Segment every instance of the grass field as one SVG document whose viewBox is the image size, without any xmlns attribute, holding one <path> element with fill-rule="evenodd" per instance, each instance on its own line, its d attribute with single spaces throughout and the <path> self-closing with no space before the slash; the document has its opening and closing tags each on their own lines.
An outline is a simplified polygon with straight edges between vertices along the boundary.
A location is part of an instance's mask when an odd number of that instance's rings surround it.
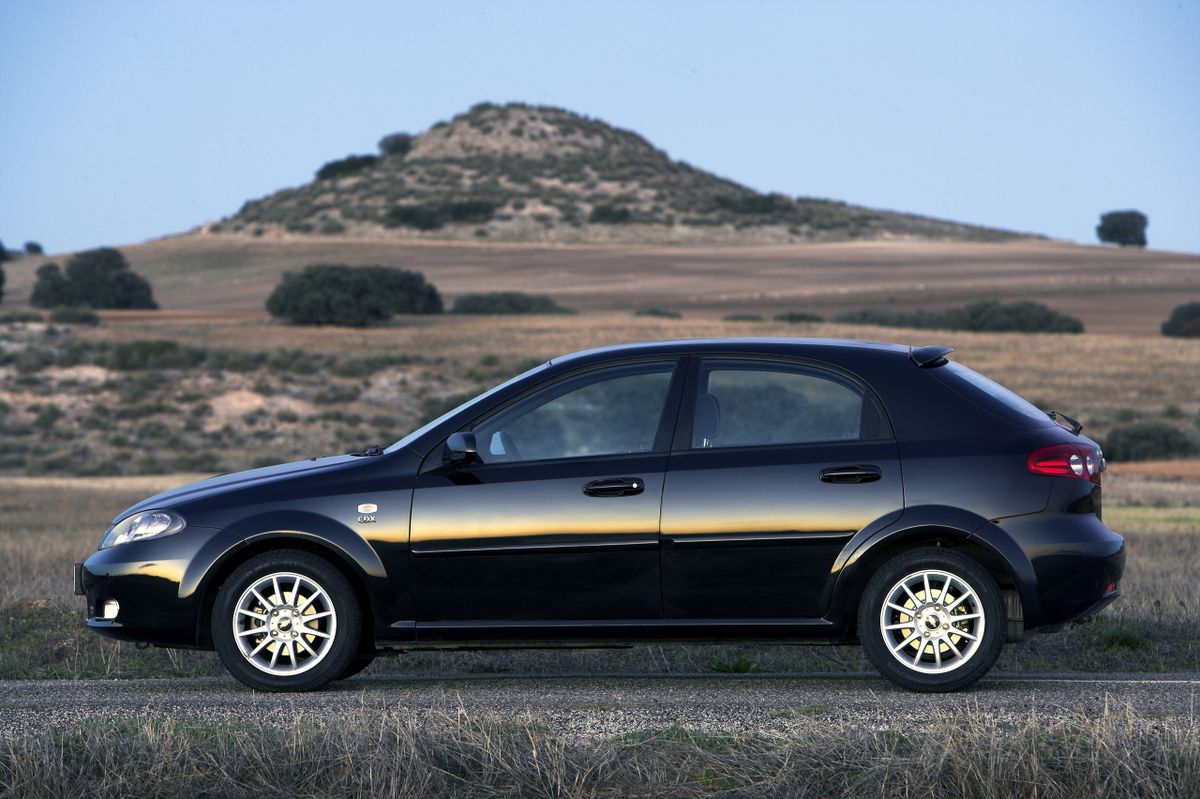
<svg viewBox="0 0 1200 799">
<path fill-rule="evenodd" d="M 124 507 L 149 494 L 191 479 L 183 475 L 134 478 L 0 478 L 0 642 L 0 679 L 39 677 L 131 677 L 223 674 L 214 654 L 137 648 L 107 641 L 82 628 L 82 601 L 71 594 L 70 564 L 92 553 L 107 522 Z M 1127 482 L 1118 470 L 1106 495 L 1106 524 L 1128 536 L 1129 560 L 1122 599 L 1091 623 L 1006 648 L 998 667 L 1010 671 L 1200 671 L 1200 580 L 1200 479 L 1182 479 L 1169 504 L 1147 482 Z M 857 647 L 728 646 L 649 646 L 625 650 L 517 652 L 421 652 L 381 660 L 371 667 L 375 673 L 536 673 L 547 672 L 862 671 L 868 667 Z M 1194 463 L 1181 470 L 1194 475 Z"/>
<path fill-rule="evenodd" d="M 215 235 L 170 237 L 122 248 L 136 270 L 152 280 L 159 303 L 167 310 L 258 311 L 283 272 L 312 263 L 386 264 L 418 270 L 450 297 L 473 291 L 510 290 L 549 294 L 563 304 L 583 310 L 627 310 L 656 305 L 686 312 L 774 314 L 789 311 L 812 311 L 826 316 L 870 306 L 910 309 L 957 305 L 977 299 L 1035 299 L 1083 319 L 1089 331 L 1157 336 L 1159 325 L 1177 304 L 1200 298 L 1200 256 L 1035 240 L 1000 243 L 977 243 L 904 240 L 748 247 L 556 246 L 414 242 L 381 239 L 307 236 L 278 239 Z M 7 265 L 9 302 L 26 302 L 36 267 L 49 258 L 26 258 Z"/>
</svg>

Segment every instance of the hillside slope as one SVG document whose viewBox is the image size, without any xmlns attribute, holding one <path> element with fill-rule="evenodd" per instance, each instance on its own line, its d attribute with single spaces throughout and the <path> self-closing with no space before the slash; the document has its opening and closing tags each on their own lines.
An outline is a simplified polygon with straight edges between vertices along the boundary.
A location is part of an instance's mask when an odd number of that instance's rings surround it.
<svg viewBox="0 0 1200 799">
<path fill-rule="evenodd" d="M 822 200 L 761 193 L 672 158 L 639 135 L 562 109 L 519 104 L 495 105 L 484 103 L 415 137 L 396 133 L 380 141 L 382 155 L 352 156 L 326 165 L 312 182 L 245 203 L 240 212 L 201 231 L 273 237 L 309 234 L 540 242 L 750 244 L 890 238 L 926 238 L 993 241 L 1019 237 L 1016 233 Z"/>
</svg>

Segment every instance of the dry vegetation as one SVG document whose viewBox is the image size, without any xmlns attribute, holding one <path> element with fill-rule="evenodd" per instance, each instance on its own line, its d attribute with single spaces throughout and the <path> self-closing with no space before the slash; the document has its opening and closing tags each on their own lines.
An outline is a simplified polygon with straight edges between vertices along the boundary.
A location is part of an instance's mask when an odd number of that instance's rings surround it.
<svg viewBox="0 0 1200 799">
<path fill-rule="evenodd" d="M 504 290 L 548 294 L 562 304 L 583 310 L 627 311 L 653 305 L 691 313 L 756 313 L 769 317 L 787 311 L 814 311 L 826 316 L 870 306 L 908 310 L 954 306 L 981 299 L 1036 300 L 1083 320 L 1089 331 L 1154 336 L 1175 305 L 1200 297 L 1200 256 L 1029 240 L 1004 243 L 929 241 L 891 241 L 748 247 L 552 246 L 391 241 L 377 238 L 294 237 L 271 240 L 219 235 L 189 235 L 121 247 L 136 271 L 151 280 L 159 305 L 170 311 L 262 311 L 265 299 L 284 271 L 315 263 L 384 264 L 420 271 L 451 300 L 462 293 Z M 26 302 L 38 266 L 49 258 L 27 257 L 6 265 L 8 302 Z"/>
<path fill-rule="evenodd" d="M 929 729 L 806 720 L 787 736 L 709 734 L 673 728 L 600 740 L 577 740 L 548 730 L 527 717 L 506 721 L 474 718 L 447 708 L 419 716 L 367 709 L 350 717 L 282 716 L 277 722 L 205 729 L 150 713 L 56 733 L 26 734 L 0 742 L 0 797 L 78 795 L 85 789 L 90 796 L 216 796 L 563 797 L 705 797 L 709 796 L 866 797 L 926 796 L 1082 799 L 1103 796 L 1159 799 L 1200 794 L 1200 721 L 1193 715 L 1167 720 L 1143 717 L 1115 708 L 1096 718 L 1073 714 L 1051 721 L 1038 717 L 1014 725 L 962 711 L 935 717 Z"/>
</svg>

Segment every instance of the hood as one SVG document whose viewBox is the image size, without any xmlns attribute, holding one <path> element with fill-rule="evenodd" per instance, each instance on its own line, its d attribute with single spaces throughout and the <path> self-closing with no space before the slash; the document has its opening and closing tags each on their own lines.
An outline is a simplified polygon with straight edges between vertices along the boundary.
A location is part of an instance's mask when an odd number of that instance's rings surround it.
<svg viewBox="0 0 1200 799">
<path fill-rule="evenodd" d="M 130 514 L 151 509 L 169 509 L 184 504 L 247 488 L 263 486 L 301 475 L 315 476 L 362 464 L 372 458 L 347 455 L 338 455 L 288 463 L 221 475 L 187 484 L 160 493 L 134 504 L 123 511 L 114 518 L 114 523 Z"/>
</svg>

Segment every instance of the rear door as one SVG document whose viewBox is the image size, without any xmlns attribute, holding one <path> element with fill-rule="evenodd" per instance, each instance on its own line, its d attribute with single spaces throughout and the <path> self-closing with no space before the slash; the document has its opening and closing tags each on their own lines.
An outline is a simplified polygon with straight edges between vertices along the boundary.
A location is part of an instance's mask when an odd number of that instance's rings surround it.
<svg viewBox="0 0 1200 799">
<path fill-rule="evenodd" d="M 665 487 L 661 522 L 664 617 L 680 619 L 770 619 L 818 617 L 824 613 L 823 596 L 834 560 L 850 537 L 873 521 L 903 507 L 899 451 L 875 396 L 846 373 L 799 362 L 753 358 L 708 357 L 694 359 Z"/>
</svg>

